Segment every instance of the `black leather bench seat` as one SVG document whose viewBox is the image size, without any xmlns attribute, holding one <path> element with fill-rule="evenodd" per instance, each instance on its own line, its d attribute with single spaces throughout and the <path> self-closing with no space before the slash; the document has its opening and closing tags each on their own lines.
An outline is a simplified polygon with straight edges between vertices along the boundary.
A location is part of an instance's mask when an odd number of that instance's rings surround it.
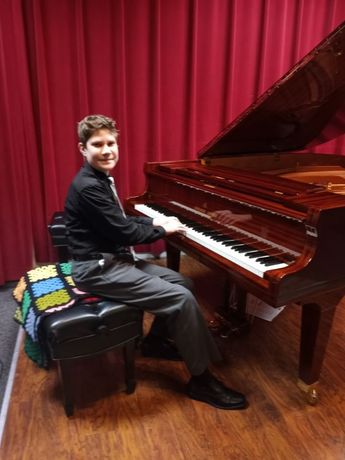
<svg viewBox="0 0 345 460">
<path fill-rule="evenodd" d="M 91 304 L 81 305 L 47 316 L 43 322 L 41 329 L 48 345 L 50 355 L 52 359 L 66 359 L 79 358 L 88 356 L 103 352 L 114 347 L 122 346 L 127 342 L 139 338 L 142 334 L 142 313 L 139 309 L 109 300 L 103 300 L 103 301 Z"/>
</svg>

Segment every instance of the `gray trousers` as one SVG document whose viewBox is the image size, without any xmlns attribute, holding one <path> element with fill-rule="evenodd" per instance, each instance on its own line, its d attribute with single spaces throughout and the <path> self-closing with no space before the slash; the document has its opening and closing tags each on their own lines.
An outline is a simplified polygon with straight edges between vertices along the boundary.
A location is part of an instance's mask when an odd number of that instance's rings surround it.
<svg viewBox="0 0 345 460">
<path fill-rule="evenodd" d="M 72 274 L 76 286 L 81 290 L 110 298 L 141 309 L 155 315 L 151 330 L 153 334 L 173 339 L 188 369 L 192 375 L 199 375 L 207 368 L 210 362 L 220 361 L 221 356 L 215 343 L 208 329 L 197 302 L 191 290 L 192 284 L 189 279 L 174 271 L 142 260 L 133 262 L 129 260 L 121 260 L 110 254 L 103 254 L 104 260 L 73 261 Z"/>
</svg>

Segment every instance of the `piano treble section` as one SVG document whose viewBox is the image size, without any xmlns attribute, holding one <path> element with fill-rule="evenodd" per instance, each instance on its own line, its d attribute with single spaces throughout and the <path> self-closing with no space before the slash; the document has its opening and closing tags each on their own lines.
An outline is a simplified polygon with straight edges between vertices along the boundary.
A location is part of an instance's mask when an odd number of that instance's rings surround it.
<svg viewBox="0 0 345 460">
<path fill-rule="evenodd" d="M 153 218 L 171 215 L 175 215 L 185 225 L 187 229 L 185 237 L 195 242 L 260 277 L 263 277 L 266 271 L 287 267 L 295 258 L 298 254 L 284 247 L 264 239 L 260 239 L 255 235 L 244 231 L 232 225 L 221 228 L 215 228 L 211 217 L 200 212 L 197 212 L 183 204 L 172 201 L 168 203 L 176 208 L 174 209 L 155 204 L 136 204 L 135 209 L 145 215 Z M 204 219 L 203 223 L 200 218 Z"/>
</svg>

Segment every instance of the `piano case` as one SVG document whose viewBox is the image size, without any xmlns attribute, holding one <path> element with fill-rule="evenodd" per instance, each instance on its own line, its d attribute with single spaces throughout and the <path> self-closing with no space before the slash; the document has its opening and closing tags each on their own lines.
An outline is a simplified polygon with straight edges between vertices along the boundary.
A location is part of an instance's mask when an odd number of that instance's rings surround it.
<svg viewBox="0 0 345 460">
<path fill-rule="evenodd" d="M 168 265 L 178 270 L 180 251 L 184 252 L 204 263 L 225 270 L 236 285 L 275 307 L 298 302 L 302 307 L 301 342 L 299 372 L 299 385 L 307 390 L 310 401 L 315 401 L 315 384 L 319 377 L 336 307 L 342 297 L 345 284 L 345 156 L 322 153 L 313 153 L 312 148 L 345 133 L 345 21 L 309 53 L 235 120 L 227 126 L 199 152 L 198 160 L 172 161 L 145 164 L 147 188 L 142 195 L 128 199 L 125 206 L 128 212 L 153 216 L 168 214 L 178 215 L 188 228 L 186 236 L 172 235 L 166 238 Z"/>
</svg>

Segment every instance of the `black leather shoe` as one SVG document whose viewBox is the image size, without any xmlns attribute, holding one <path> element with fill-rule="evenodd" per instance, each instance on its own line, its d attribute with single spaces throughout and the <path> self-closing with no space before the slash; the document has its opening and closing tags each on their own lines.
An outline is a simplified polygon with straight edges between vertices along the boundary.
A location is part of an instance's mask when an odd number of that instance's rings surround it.
<svg viewBox="0 0 345 460">
<path fill-rule="evenodd" d="M 201 401 L 220 409 L 231 410 L 240 410 L 248 407 L 248 403 L 244 395 L 227 387 L 212 375 L 206 382 L 198 380 L 197 378 L 191 378 L 187 385 L 187 393 L 189 397 L 195 400 Z"/>
<path fill-rule="evenodd" d="M 141 345 L 141 350 L 142 356 L 151 358 L 168 360 L 173 361 L 182 361 L 182 358 L 178 351 L 176 347 L 171 341 L 161 338 L 153 336 L 148 335 L 143 341 Z"/>
</svg>

